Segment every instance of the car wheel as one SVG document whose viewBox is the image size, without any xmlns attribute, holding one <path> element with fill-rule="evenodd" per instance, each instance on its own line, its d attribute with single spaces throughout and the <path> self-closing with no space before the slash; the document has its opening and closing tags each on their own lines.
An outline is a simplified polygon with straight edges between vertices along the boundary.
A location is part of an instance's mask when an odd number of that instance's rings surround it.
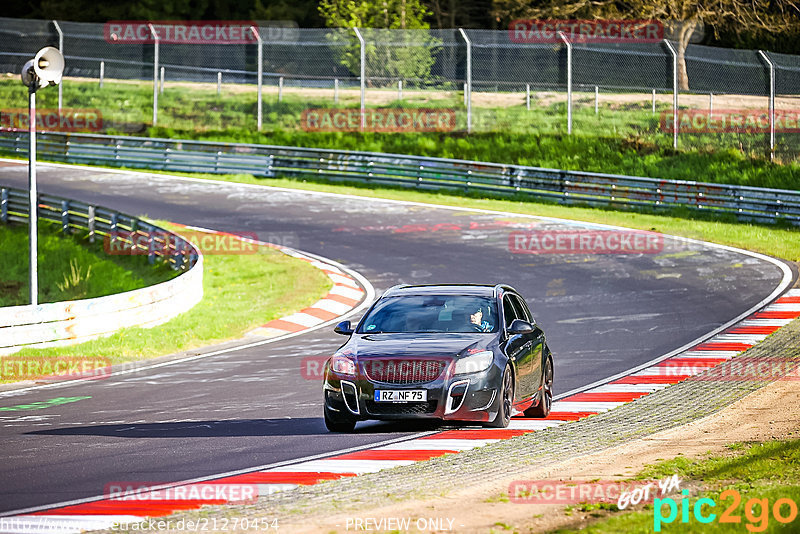
<svg viewBox="0 0 800 534">
<path fill-rule="evenodd" d="M 526 410 L 524 414 L 528 417 L 544 418 L 549 415 L 552 407 L 553 368 L 552 357 L 547 357 L 543 371 L 542 387 L 539 392 L 538 404 Z"/>
<path fill-rule="evenodd" d="M 500 402 L 500 406 L 496 417 L 494 421 L 490 422 L 487 426 L 495 428 L 505 428 L 509 425 L 513 407 L 514 391 L 514 386 L 511 369 L 507 366 L 503 375 L 500 393 L 501 397 Z"/>
<path fill-rule="evenodd" d="M 329 410 L 328 406 L 324 406 L 324 419 L 326 428 L 331 432 L 344 433 L 348 433 L 353 431 L 356 423 L 355 419 L 341 415 L 341 414 Z"/>
</svg>

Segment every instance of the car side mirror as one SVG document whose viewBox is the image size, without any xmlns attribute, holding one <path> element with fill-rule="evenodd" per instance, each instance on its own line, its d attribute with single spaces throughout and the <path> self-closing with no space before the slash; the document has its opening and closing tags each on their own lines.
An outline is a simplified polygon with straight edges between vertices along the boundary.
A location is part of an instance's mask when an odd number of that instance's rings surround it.
<svg viewBox="0 0 800 534">
<path fill-rule="evenodd" d="M 350 321 L 343 321 L 335 326 L 334 331 L 335 333 L 343 335 L 352 335 L 354 331 L 352 327 Z"/>
<path fill-rule="evenodd" d="M 524 334 L 528 334 L 534 332 L 534 326 L 528 322 L 521 319 L 515 319 L 507 329 L 508 333 L 513 335 Z"/>
</svg>

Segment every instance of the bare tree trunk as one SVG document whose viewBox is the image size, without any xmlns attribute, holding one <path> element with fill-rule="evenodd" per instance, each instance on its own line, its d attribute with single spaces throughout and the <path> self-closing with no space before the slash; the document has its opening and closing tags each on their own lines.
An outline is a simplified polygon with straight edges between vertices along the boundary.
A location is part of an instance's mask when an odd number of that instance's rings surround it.
<svg viewBox="0 0 800 534">
<path fill-rule="evenodd" d="M 689 81 L 685 55 L 688 45 L 693 34 L 699 23 L 696 19 L 682 21 L 678 34 L 678 47 L 677 52 L 678 70 L 679 90 L 689 90 Z"/>
</svg>

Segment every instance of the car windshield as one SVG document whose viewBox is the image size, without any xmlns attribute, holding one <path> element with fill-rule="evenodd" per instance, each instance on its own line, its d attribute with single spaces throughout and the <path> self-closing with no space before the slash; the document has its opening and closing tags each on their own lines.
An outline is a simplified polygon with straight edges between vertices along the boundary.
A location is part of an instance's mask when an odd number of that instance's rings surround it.
<svg viewBox="0 0 800 534">
<path fill-rule="evenodd" d="M 494 299 L 474 296 L 433 295 L 409 295 L 405 296 L 388 297 L 380 300 L 362 322 L 358 334 L 381 333 L 439 333 L 496 332 L 498 327 L 497 311 Z"/>
</svg>

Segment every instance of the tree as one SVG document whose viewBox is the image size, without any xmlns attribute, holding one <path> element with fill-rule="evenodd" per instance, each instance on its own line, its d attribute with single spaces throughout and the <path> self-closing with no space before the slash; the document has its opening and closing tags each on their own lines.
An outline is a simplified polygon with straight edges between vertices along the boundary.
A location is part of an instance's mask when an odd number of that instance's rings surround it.
<svg viewBox="0 0 800 534">
<path fill-rule="evenodd" d="M 546 0 L 532 3 L 524 0 L 494 0 L 494 15 L 509 24 L 512 20 L 524 18 L 587 19 L 643 19 L 664 21 L 665 29 L 670 30 L 677 45 L 680 89 L 689 90 L 689 83 L 685 59 L 686 49 L 694 32 L 703 26 L 712 28 L 715 38 L 719 38 L 720 29 L 735 27 L 751 31 L 761 29 L 776 33 L 797 31 L 800 26 L 800 8 L 794 0 L 712 0 L 708 3 L 695 0 Z"/>
<path fill-rule="evenodd" d="M 420 0 L 391 0 L 367 1 L 343 0 L 321 0 L 318 11 L 329 28 L 355 28 L 364 29 L 366 63 L 369 76 L 390 79 L 411 79 L 424 80 L 430 78 L 430 70 L 435 61 L 434 54 L 440 42 L 428 33 L 429 25 L 424 19 L 431 14 Z M 333 32 L 328 36 L 334 45 L 333 49 L 341 64 L 355 74 L 360 73 L 360 44 L 352 32 Z M 414 30 L 394 33 L 390 30 Z"/>
</svg>

